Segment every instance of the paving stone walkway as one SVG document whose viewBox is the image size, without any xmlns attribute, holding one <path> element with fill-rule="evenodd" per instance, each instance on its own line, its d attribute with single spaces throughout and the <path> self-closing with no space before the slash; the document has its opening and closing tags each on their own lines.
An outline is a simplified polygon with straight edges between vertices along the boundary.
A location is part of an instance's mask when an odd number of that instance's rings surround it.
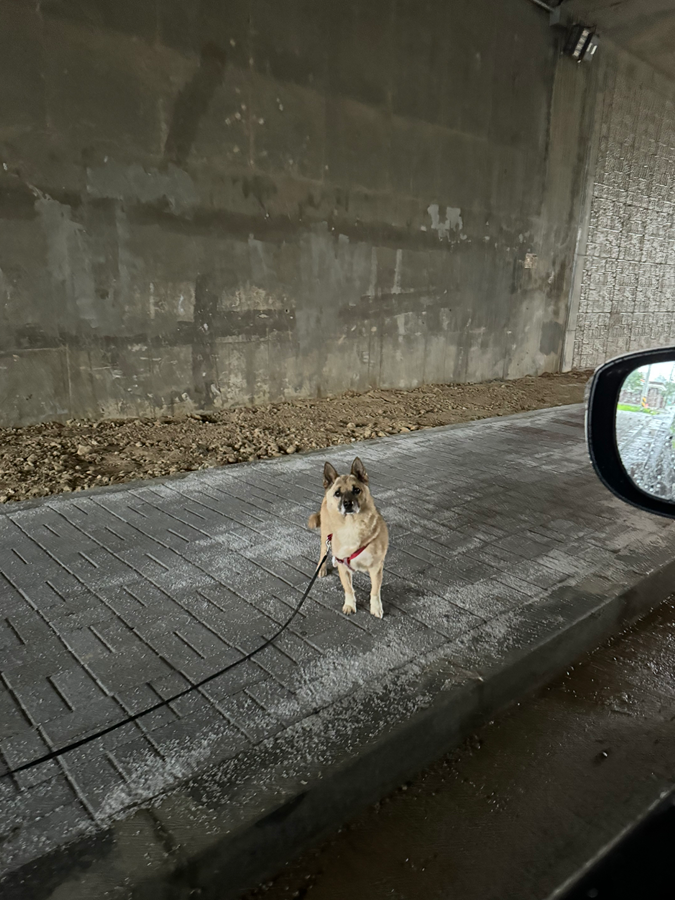
<svg viewBox="0 0 675 900">
<path fill-rule="evenodd" d="M 0 749 L 3 763 L 14 767 L 158 702 L 246 654 L 276 630 L 297 604 L 319 557 L 318 536 L 306 528 L 307 515 L 319 509 L 323 458 L 345 471 L 357 451 L 369 471 L 373 494 L 390 527 L 391 540 L 382 593 L 386 618 L 378 621 L 367 612 L 368 580 L 356 578 L 359 612 L 344 617 L 338 576 L 319 581 L 302 611 L 275 646 L 177 702 L 61 758 L 0 782 L 0 876 L 15 872 L 65 843 L 102 828 L 197 772 L 247 753 L 264 746 L 296 725 L 439 647 L 467 671 L 478 671 L 497 640 L 508 643 L 522 613 L 560 587 L 599 573 L 606 578 L 630 561 L 636 572 L 654 550 L 675 554 L 675 534 L 669 522 L 642 514 L 616 501 L 597 481 L 586 458 L 581 408 L 569 407 L 332 449 L 321 453 L 204 471 L 181 478 L 61 496 L 35 504 L 3 507 L 0 517 Z"/>
</svg>

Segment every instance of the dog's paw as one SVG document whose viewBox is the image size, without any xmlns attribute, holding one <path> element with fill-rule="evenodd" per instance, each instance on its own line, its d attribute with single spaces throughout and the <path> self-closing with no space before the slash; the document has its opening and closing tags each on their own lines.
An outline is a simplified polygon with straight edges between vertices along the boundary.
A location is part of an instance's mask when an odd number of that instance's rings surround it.
<svg viewBox="0 0 675 900">
<path fill-rule="evenodd" d="M 326 567 L 324 565 L 319 571 L 318 576 L 319 578 L 323 578 L 327 576 L 328 575 L 328 571 Z"/>
<path fill-rule="evenodd" d="M 370 607 L 370 611 L 372 615 L 379 618 L 383 618 L 383 608 L 381 600 L 379 598 L 376 600 L 371 600 Z"/>
<path fill-rule="evenodd" d="M 346 602 L 342 608 L 342 612 L 347 615 L 356 613 L 356 606 L 350 604 Z"/>
</svg>

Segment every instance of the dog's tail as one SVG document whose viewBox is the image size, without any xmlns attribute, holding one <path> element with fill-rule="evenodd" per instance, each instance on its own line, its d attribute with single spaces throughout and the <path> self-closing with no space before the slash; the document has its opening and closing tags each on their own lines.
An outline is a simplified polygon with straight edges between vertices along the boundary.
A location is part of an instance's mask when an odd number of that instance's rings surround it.
<svg viewBox="0 0 675 900">
<path fill-rule="evenodd" d="M 308 520 L 308 527 L 311 529 L 315 529 L 320 527 L 321 519 L 320 513 L 315 513 L 310 516 Z"/>
</svg>

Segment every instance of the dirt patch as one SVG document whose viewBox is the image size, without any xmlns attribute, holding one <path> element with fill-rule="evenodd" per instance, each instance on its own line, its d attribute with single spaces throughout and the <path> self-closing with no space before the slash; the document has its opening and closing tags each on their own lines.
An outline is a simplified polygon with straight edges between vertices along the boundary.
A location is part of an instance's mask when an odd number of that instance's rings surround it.
<svg viewBox="0 0 675 900">
<path fill-rule="evenodd" d="M 271 457 L 438 426 L 581 402 L 591 371 L 529 377 L 514 381 L 459 385 L 429 385 L 411 390 L 375 390 L 360 394 L 350 392 L 335 398 L 304 400 L 185 416 L 118 420 L 54 422 L 0 430 L 0 502 L 23 500 L 64 492 Z"/>
</svg>

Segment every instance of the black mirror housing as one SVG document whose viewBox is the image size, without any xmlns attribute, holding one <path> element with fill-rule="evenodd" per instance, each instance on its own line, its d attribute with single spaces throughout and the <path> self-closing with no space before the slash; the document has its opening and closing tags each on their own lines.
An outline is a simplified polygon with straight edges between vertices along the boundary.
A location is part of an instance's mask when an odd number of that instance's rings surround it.
<svg viewBox="0 0 675 900">
<path fill-rule="evenodd" d="M 619 498 L 642 510 L 670 518 L 675 518 L 675 502 L 652 495 L 641 489 L 628 474 L 622 462 L 617 439 L 616 413 L 622 388 L 627 377 L 641 367 L 666 363 L 675 363 L 675 347 L 670 347 L 626 354 L 609 361 L 597 369 L 591 381 L 586 412 L 586 438 L 590 457 L 596 473 L 605 486 Z"/>
</svg>

